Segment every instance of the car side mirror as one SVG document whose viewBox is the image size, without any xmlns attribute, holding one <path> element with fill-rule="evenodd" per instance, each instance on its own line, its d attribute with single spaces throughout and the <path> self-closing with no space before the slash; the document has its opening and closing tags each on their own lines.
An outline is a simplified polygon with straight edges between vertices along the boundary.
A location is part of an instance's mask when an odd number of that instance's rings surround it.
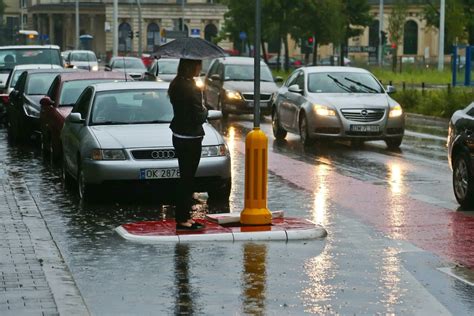
<svg viewBox="0 0 474 316">
<path fill-rule="evenodd" d="M 213 80 L 220 81 L 221 79 L 220 75 L 218 74 L 214 74 L 209 77 Z"/>
<path fill-rule="evenodd" d="M 208 110 L 208 115 L 207 119 L 210 120 L 214 120 L 221 119 L 223 116 L 221 111 L 217 110 Z"/>
<path fill-rule="evenodd" d="M 71 112 L 67 118 L 67 121 L 71 123 L 84 123 L 85 121 L 82 117 L 80 113 L 74 112 L 72 114 Z"/>
<path fill-rule="evenodd" d="M 396 88 L 394 86 L 390 85 L 388 85 L 386 89 L 387 94 L 392 94 L 396 92 Z"/>
<path fill-rule="evenodd" d="M 102 59 L 101 61 L 101 58 L 97 58 L 97 62 L 100 63 L 101 63 Z"/>
<path fill-rule="evenodd" d="M 288 92 L 289 91 L 293 93 L 302 94 L 303 92 L 302 88 L 301 90 L 300 87 L 296 84 L 292 85 L 288 88 Z"/>
<path fill-rule="evenodd" d="M 276 76 L 278 77 L 275 77 L 274 81 L 277 83 L 279 83 L 283 82 L 283 78 L 280 76 Z"/>
<path fill-rule="evenodd" d="M 48 96 L 43 97 L 40 101 L 40 105 L 43 107 L 48 107 L 54 104 L 54 101 Z"/>
</svg>

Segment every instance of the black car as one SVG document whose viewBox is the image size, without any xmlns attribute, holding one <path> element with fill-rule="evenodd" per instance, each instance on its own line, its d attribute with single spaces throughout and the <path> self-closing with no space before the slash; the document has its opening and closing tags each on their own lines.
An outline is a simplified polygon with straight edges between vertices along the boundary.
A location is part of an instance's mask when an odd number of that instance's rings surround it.
<svg viewBox="0 0 474 316">
<path fill-rule="evenodd" d="M 448 136 L 448 160 L 453 173 L 452 177 L 454 193 L 457 201 L 463 207 L 469 208 L 474 206 L 474 130 L 474 102 L 464 109 L 456 111 L 452 116 L 449 123 Z"/>
<path fill-rule="evenodd" d="M 7 107 L 7 124 L 10 137 L 14 140 L 26 140 L 35 132 L 39 132 L 40 99 L 46 94 L 56 76 L 61 72 L 71 72 L 77 70 L 69 70 L 61 68 L 56 69 L 37 69 L 24 71 L 19 77 L 14 88 L 10 93 L 9 98 L 9 104 Z"/>
<path fill-rule="evenodd" d="M 221 110 L 225 118 L 229 113 L 238 114 L 252 114 L 254 111 L 254 59 L 250 57 L 226 57 L 224 58 L 218 58 L 213 61 L 206 75 L 204 92 L 206 105 L 212 109 Z M 270 114 L 271 108 L 271 101 L 278 88 L 268 66 L 261 60 L 260 74 L 261 72 L 261 81 L 260 106 L 262 115 Z"/>
</svg>

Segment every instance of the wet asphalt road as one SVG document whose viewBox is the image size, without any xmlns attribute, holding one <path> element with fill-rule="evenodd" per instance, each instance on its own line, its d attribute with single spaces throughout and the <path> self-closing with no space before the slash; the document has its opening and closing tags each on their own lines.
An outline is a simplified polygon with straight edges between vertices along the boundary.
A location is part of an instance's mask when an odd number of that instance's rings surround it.
<svg viewBox="0 0 474 316">
<path fill-rule="evenodd" d="M 96 204 L 81 204 L 72 188 L 65 188 L 60 179 L 60 170 L 43 159 L 39 150 L 33 144 L 17 146 L 7 143 L 6 130 L 0 132 L 0 154 L 2 162 L 9 165 L 10 176 L 22 177 L 32 193 L 91 313 L 95 315 L 152 315 L 175 314 L 230 315 L 245 314 L 292 315 L 304 313 L 366 315 L 393 313 L 400 314 L 441 315 L 445 314 L 468 315 L 474 313 L 474 287 L 441 271 L 455 272 L 473 282 L 471 270 L 462 268 L 450 269 L 456 265 L 447 258 L 415 246 L 408 238 L 386 233 L 352 210 L 349 202 L 328 199 L 318 183 L 312 188 L 303 188 L 275 172 L 269 171 L 268 207 L 272 210 L 282 209 L 291 216 L 309 218 L 323 225 L 328 230 L 329 236 L 323 240 L 283 243 L 210 243 L 143 245 L 125 241 L 113 229 L 123 223 L 145 220 L 154 220 L 173 215 L 171 207 L 161 204 L 158 191 L 154 196 L 136 195 L 118 198 L 110 193 L 105 202 Z M 446 157 L 444 123 L 410 121 L 410 128 L 399 151 L 388 151 L 383 142 L 371 142 L 357 148 L 345 142 L 326 144 L 309 149 L 302 148 L 296 135 L 288 135 L 286 142 L 273 142 L 269 119 L 261 125 L 269 140 L 269 155 L 280 154 L 288 160 L 314 166 L 318 172 L 345 176 L 414 197 L 431 205 L 471 216 L 471 212 L 459 211 L 451 189 L 451 176 Z M 252 118 L 245 117 L 230 117 L 229 123 L 221 127 L 228 140 L 232 155 L 233 187 L 229 205 L 211 205 L 211 211 L 217 211 L 230 207 L 231 211 L 240 211 L 243 206 L 243 156 L 240 149 L 247 132 L 252 128 Z M 209 209 L 202 194 L 202 205 L 196 216 L 201 216 Z"/>
</svg>

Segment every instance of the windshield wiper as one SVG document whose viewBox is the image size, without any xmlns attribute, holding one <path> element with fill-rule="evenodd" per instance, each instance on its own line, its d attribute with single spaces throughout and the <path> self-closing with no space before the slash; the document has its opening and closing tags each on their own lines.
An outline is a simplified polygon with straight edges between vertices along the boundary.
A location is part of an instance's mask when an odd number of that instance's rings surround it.
<svg viewBox="0 0 474 316">
<path fill-rule="evenodd" d="M 347 92 L 351 93 L 353 92 L 351 88 L 348 86 L 342 83 L 336 78 L 332 76 L 329 74 L 326 75 L 333 80 L 338 86 Z"/>
<path fill-rule="evenodd" d="M 134 124 L 129 122 L 113 121 L 105 121 L 101 122 L 94 122 L 95 125 L 119 125 Z"/>
<path fill-rule="evenodd" d="M 360 82 L 346 77 L 344 77 L 344 79 L 353 83 L 359 86 L 364 88 L 368 91 L 370 91 L 374 93 L 381 93 L 375 89 Z"/>
<path fill-rule="evenodd" d="M 150 121 L 142 121 L 134 122 L 134 124 L 148 124 L 165 123 L 170 123 L 170 121 L 168 120 L 152 120 Z"/>
</svg>

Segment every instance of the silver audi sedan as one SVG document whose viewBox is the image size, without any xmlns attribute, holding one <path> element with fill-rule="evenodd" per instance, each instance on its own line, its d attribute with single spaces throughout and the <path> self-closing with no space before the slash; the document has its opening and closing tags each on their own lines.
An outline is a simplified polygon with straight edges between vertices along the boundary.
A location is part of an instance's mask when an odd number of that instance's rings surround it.
<svg viewBox="0 0 474 316">
<path fill-rule="evenodd" d="M 386 90 L 376 78 L 368 71 L 363 69 L 350 67 L 333 67 L 315 66 L 313 67 L 303 67 L 294 71 L 280 88 L 273 101 L 272 110 L 272 123 L 273 133 L 276 139 L 284 139 L 288 132 L 299 134 L 304 145 L 309 145 L 316 139 L 347 139 L 357 143 L 372 140 L 384 140 L 389 148 L 398 148 L 402 141 L 404 133 L 405 119 L 402 107 L 389 96 L 396 90 L 391 86 L 387 86 Z"/>
<path fill-rule="evenodd" d="M 76 178 L 79 196 L 84 199 L 97 195 L 96 185 L 104 184 L 156 184 L 168 188 L 176 185 L 179 174 L 178 163 L 172 143 L 172 133 L 169 127 L 173 114 L 173 109 L 167 94 L 169 83 L 163 82 L 115 82 L 97 84 L 87 87 L 77 101 L 71 113 L 67 118 L 61 134 L 64 155 L 63 168 L 63 176 L 68 181 Z M 205 135 L 203 142 L 202 153 L 196 176 L 196 192 L 208 192 L 209 196 L 218 199 L 228 199 L 231 186 L 231 162 L 227 146 L 223 138 L 208 122 L 204 124 Z M 220 111 L 209 111 L 208 120 L 219 119 L 222 115 Z"/>
</svg>

